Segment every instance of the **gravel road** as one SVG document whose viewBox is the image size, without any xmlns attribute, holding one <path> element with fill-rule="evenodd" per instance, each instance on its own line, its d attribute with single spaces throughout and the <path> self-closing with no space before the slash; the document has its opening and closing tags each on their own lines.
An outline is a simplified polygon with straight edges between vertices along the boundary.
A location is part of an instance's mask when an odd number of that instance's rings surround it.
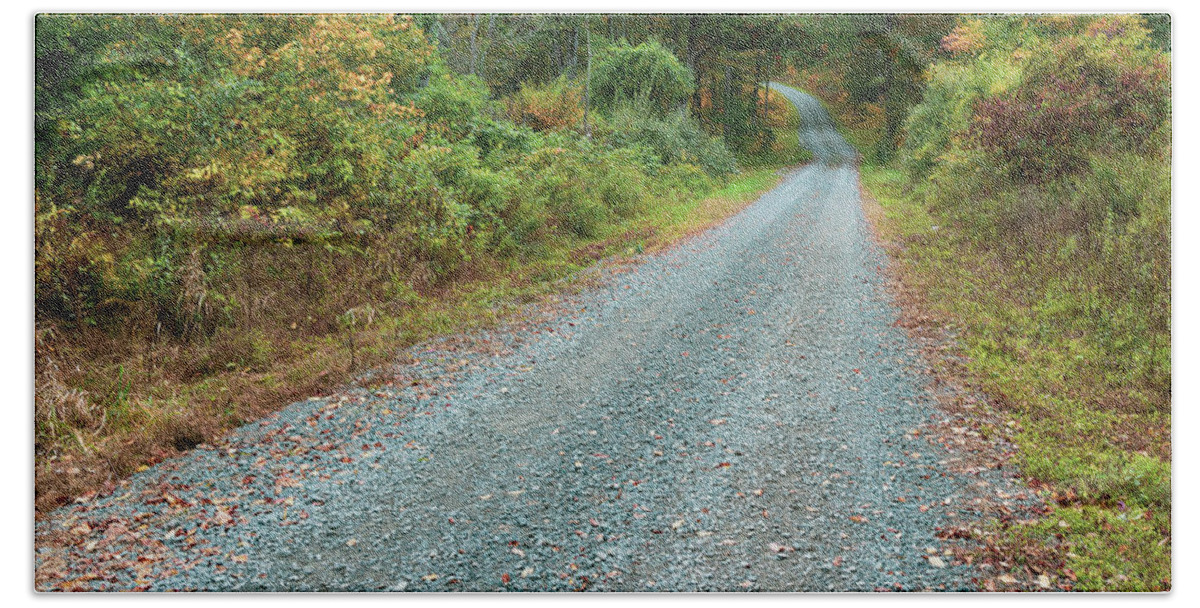
<svg viewBox="0 0 1200 608">
<path fill-rule="evenodd" d="M 899 328 L 879 271 L 887 260 L 871 242 L 859 199 L 855 154 L 813 97 L 775 84 L 801 110 L 805 126 L 801 136 L 818 160 L 788 173 L 779 186 L 723 225 L 665 251 L 604 272 L 602 285 L 563 301 L 558 312 L 505 330 L 461 336 L 412 349 L 409 362 L 335 395 L 299 402 L 222 440 L 138 474 L 111 494 L 60 509 L 36 524 L 38 588 L 273 591 L 356 590 L 869 591 L 879 589 L 971 589 L 975 571 L 944 556 L 935 532 L 947 524 L 947 510 L 963 509 L 982 478 L 999 488 L 1012 483 L 998 471 L 963 478 L 941 464 L 946 447 L 928 441 L 920 429 L 938 420 L 915 348 Z"/>
</svg>

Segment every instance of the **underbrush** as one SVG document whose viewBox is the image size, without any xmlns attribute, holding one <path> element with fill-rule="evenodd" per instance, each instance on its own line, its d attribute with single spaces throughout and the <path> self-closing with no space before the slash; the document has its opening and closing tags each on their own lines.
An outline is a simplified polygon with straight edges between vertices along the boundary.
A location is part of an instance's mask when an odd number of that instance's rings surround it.
<svg viewBox="0 0 1200 608">
<path fill-rule="evenodd" d="M 644 186 L 656 204 L 642 206 L 597 225 L 586 235 L 569 232 L 547 236 L 537 251 L 509 258 L 477 256 L 459 266 L 452 281 L 426 284 L 418 289 L 377 287 L 391 299 L 349 306 L 349 295 L 361 287 L 348 265 L 344 275 L 326 274 L 319 283 L 326 297 L 341 293 L 342 303 L 325 306 L 323 314 L 301 308 L 309 285 L 277 290 L 262 309 L 294 299 L 292 313 L 272 319 L 260 313 L 253 329 L 223 330 L 196 341 L 130 341 L 133 329 L 124 334 L 96 328 L 83 335 L 55 335 L 52 327 L 39 327 L 37 395 L 41 411 L 55 412 L 40 421 L 36 470 L 36 508 L 51 509 L 78 495 L 101 488 L 166 457 L 219 437 L 226 431 L 267 414 L 293 401 L 326 391 L 351 380 L 358 371 L 395 361 L 399 351 L 433 337 L 514 321 L 532 303 L 553 301 L 553 296 L 570 287 L 572 276 L 598 260 L 655 250 L 730 216 L 778 182 L 775 168 L 752 169 L 722 184 L 694 165 L 672 165 Z M 357 313 L 353 323 L 345 316 L 348 309 Z"/>
<path fill-rule="evenodd" d="M 1068 235 L 1058 235 L 1057 246 L 1020 249 L 981 235 L 958 218 L 921 201 L 902 172 L 865 165 L 862 171 L 863 186 L 878 200 L 885 213 L 881 234 L 905 284 L 921 296 L 921 305 L 943 326 L 954 325 L 956 355 L 963 359 L 969 384 L 987 395 L 991 404 L 1016 422 L 1011 439 L 1018 448 L 1017 462 L 1024 476 L 1055 509 L 1041 524 L 1007 529 L 1005 541 L 1019 554 L 1023 542 L 1050 548 L 1066 558 L 1058 575 L 1081 590 L 1165 590 L 1171 587 L 1171 452 L 1169 299 L 1165 326 L 1152 323 L 1146 307 L 1158 305 L 1132 275 L 1111 273 L 1118 262 L 1106 256 L 1103 246 L 1095 254 L 1073 245 Z M 1041 234 L 1043 246 L 1052 239 L 1048 233 Z M 1127 264 L 1131 250 L 1120 248 Z"/>
<path fill-rule="evenodd" d="M 597 54 L 589 113 L 577 75 L 524 83 L 505 99 L 493 99 L 482 78 L 449 70 L 437 44 L 408 17 L 372 15 L 248 15 L 186 16 L 40 15 L 36 23 L 35 194 L 35 436 L 37 505 L 44 509 L 178 450 L 184 450 L 295 399 L 344 383 L 358 370 L 390 360 L 398 350 L 432 336 L 498 322 L 557 288 L 554 282 L 608 254 L 645 251 L 725 216 L 768 186 L 778 165 L 799 158 L 793 139 L 764 137 L 754 166 L 771 168 L 741 173 L 725 141 L 708 134 L 683 107 L 696 90 L 691 71 L 659 43 L 616 44 Z M 774 110 L 774 130 L 794 131 L 785 107 Z"/>
</svg>

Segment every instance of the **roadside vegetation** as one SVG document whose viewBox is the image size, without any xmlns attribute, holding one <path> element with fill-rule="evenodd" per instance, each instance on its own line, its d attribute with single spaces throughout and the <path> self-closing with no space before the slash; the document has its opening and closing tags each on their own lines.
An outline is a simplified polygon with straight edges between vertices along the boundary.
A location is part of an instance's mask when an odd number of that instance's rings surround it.
<svg viewBox="0 0 1200 608">
<path fill-rule="evenodd" d="M 810 159 L 797 143 L 798 114 L 765 82 L 782 81 L 820 97 L 863 158 L 862 185 L 883 207 L 880 235 L 923 317 L 952 334 L 946 372 L 979 391 L 1011 425 L 977 430 L 1006 437 L 1017 445 L 1016 465 L 1054 509 L 1036 522 L 995 522 L 990 549 L 1003 561 L 1082 590 L 1163 590 L 1171 587 L 1171 28 L 1166 15 L 476 15 L 395 16 L 38 16 L 35 55 L 35 431 L 37 508 L 52 508 L 289 403 L 345 382 L 429 337 L 502 322 L 578 283 L 579 271 L 605 258 L 654 250 L 731 215 L 778 182 L 778 169 Z"/>
<path fill-rule="evenodd" d="M 687 106 L 697 91 L 694 72 L 651 36 L 636 44 L 603 36 L 604 23 L 582 19 L 511 23 L 533 41 L 566 31 L 585 42 L 572 53 L 577 62 L 510 81 L 481 78 L 485 66 L 497 73 L 530 60 L 521 51 L 478 53 L 471 70 L 452 67 L 467 30 L 450 35 L 441 16 L 233 16 L 199 17 L 40 16 L 37 25 L 35 240 L 36 316 L 35 440 L 37 506 L 52 507 L 306 396 L 345 382 L 357 372 L 394 360 L 399 350 L 430 337 L 512 319 L 515 312 L 564 288 L 561 281 L 604 257 L 642 252 L 724 218 L 776 183 L 775 169 L 801 158 L 773 135 L 795 125 L 794 110 L 775 104 L 779 117 L 738 115 L 753 110 L 761 88 L 744 80 L 729 84 L 729 109 L 741 120 L 738 132 L 703 125 Z"/>
<path fill-rule="evenodd" d="M 951 327 L 968 381 L 1014 422 L 1010 438 L 1018 447 L 1017 462 L 1025 477 L 1056 508 L 1040 522 L 1000 529 L 999 551 L 1040 573 L 1044 568 L 1079 590 L 1165 590 L 1171 588 L 1171 118 L 1170 51 L 1145 18 L 1135 16 L 964 17 L 942 43 L 943 54 L 929 67 L 922 101 L 908 115 L 897 160 L 863 166 L 863 185 L 885 209 L 881 231 L 905 283 L 921 296 L 921 306 L 941 325 Z"/>
</svg>

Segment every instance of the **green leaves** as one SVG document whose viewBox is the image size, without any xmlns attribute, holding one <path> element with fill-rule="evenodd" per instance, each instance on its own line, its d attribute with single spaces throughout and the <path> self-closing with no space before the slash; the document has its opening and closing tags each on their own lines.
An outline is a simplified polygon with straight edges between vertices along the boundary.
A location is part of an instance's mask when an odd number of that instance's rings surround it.
<svg viewBox="0 0 1200 608">
<path fill-rule="evenodd" d="M 671 52 L 656 41 L 652 39 L 636 46 L 631 46 L 624 40 L 604 50 L 596 59 L 593 71 L 593 93 L 599 107 L 612 109 L 620 103 L 643 102 L 663 115 L 682 106 L 695 90 L 694 75 Z"/>
</svg>

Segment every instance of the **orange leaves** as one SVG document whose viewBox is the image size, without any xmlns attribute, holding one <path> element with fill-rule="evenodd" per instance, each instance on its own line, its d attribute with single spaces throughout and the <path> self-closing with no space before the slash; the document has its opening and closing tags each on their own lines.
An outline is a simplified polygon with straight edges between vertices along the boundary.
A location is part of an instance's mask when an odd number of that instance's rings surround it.
<svg viewBox="0 0 1200 608">
<path fill-rule="evenodd" d="M 958 26 L 948 35 L 941 40 L 941 47 L 948 52 L 956 54 L 963 54 L 972 53 L 983 48 L 986 38 L 983 32 L 983 22 L 978 19 L 971 19 Z"/>
<path fill-rule="evenodd" d="M 540 131 L 560 130 L 573 128 L 582 121 L 583 110 L 581 105 L 582 93 L 581 87 L 565 79 L 561 78 L 545 85 L 535 86 L 522 84 L 521 89 L 507 100 L 508 114 L 513 121 Z"/>
</svg>

